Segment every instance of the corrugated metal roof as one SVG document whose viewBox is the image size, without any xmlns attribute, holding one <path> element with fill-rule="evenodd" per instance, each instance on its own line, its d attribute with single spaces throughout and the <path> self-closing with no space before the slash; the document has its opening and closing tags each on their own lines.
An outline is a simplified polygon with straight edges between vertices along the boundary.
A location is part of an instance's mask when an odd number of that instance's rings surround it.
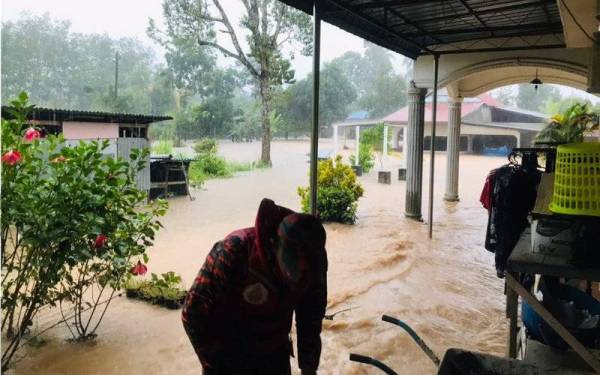
<svg viewBox="0 0 600 375">
<path fill-rule="evenodd" d="M 488 50 L 550 48 L 564 47 L 563 28 L 556 0 L 360 0 L 318 0 L 318 6 L 323 20 L 363 38 L 411 58 L 416 58 L 419 54 L 446 53 L 461 53 Z M 313 0 L 279 0 L 312 15 Z"/>
<path fill-rule="evenodd" d="M 107 123 L 116 123 L 147 124 L 160 121 L 171 120 L 173 117 L 161 115 L 150 115 L 127 113 L 116 113 L 97 111 L 89 111 L 35 107 L 28 117 L 31 120 L 58 121 L 102 122 Z M 12 118 L 7 106 L 2 106 L 2 118 Z"/>
</svg>

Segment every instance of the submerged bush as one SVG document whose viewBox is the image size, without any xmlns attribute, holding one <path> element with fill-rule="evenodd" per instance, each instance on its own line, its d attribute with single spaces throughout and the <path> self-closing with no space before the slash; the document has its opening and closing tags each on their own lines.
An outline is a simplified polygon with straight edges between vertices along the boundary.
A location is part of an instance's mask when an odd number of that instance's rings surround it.
<svg viewBox="0 0 600 375">
<path fill-rule="evenodd" d="M 201 155 L 196 161 L 191 162 L 189 170 L 189 178 L 191 185 L 197 188 L 202 186 L 206 180 L 217 178 L 227 178 L 233 176 L 233 173 L 250 171 L 257 168 L 262 168 L 258 163 L 242 162 L 234 162 L 228 161 L 222 157 L 212 153 L 210 153 Z"/>
<path fill-rule="evenodd" d="M 228 168 L 227 161 L 222 157 L 215 154 L 206 154 L 201 156 L 198 160 L 194 162 L 198 164 L 203 173 L 209 177 L 228 177 L 232 174 Z"/>
<path fill-rule="evenodd" d="M 161 305 L 172 309 L 176 309 L 180 308 L 184 301 L 186 294 L 186 290 L 182 283 L 181 276 L 171 271 L 160 275 L 152 273 L 150 280 L 130 277 L 125 284 L 126 293 L 128 298 L 137 298 L 155 304 Z"/>
<path fill-rule="evenodd" d="M 330 159 L 318 162 L 317 205 L 318 216 L 325 222 L 338 222 L 348 224 L 353 224 L 356 220 L 356 215 L 358 200 L 363 194 L 364 191 L 361 185 L 357 183 L 355 174 L 349 165 L 343 163 L 341 156 L 337 156 L 334 160 Z M 298 193 L 301 198 L 302 208 L 303 212 L 310 212 L 310 187 L 298 187 Z"/>
<path fill-rule="evenodd" d="M 198 154 L 204 155 L 205 154 L 216 154 L 218 150 L 218 144 L 216 140 L 212 138 L 203 138 L 196 142 L 194 146 L 194 151 Z"/>
</svg>

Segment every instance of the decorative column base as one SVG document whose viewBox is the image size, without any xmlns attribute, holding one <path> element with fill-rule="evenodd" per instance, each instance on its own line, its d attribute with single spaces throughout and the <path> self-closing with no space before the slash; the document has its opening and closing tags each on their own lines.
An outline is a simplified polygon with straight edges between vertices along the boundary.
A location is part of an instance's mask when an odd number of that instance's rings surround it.
<svg viewBox="0 0 600 375">
<path fill-rule="evenodd" d="M 460 201 L 458 195 L 451 196 L 445 195 L 444 196 L 443 200 L 450 202 L 456 202 Z"/>
</svg>

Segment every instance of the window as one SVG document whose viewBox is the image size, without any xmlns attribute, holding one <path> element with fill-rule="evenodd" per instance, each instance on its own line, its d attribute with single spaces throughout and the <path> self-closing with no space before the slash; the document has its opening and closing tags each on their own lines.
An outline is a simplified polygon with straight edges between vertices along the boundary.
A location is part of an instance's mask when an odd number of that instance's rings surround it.
<svg viewBox="0 0 600 375">
<path fill-rule="evenodd" d="M 147 125 L 136 125 L 132 124 L 130 125 L 120 125 L 119 130 L 119 138 L 146 138 L 147 134 Z"/>
</svg>

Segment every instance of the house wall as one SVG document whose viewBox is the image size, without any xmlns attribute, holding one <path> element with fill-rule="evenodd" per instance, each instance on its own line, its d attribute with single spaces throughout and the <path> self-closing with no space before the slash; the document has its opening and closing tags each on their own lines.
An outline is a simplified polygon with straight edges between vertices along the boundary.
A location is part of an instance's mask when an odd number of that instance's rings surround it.
<svg viewBox="0 0 600 375">
<path fill-rule="evenodd" d="M 63 134 L 66 140 L 94 139 L 115 139 L 119 137 L 119 123 L 103 123 L 83 122 L 63 121 Z"/>
</svg>

